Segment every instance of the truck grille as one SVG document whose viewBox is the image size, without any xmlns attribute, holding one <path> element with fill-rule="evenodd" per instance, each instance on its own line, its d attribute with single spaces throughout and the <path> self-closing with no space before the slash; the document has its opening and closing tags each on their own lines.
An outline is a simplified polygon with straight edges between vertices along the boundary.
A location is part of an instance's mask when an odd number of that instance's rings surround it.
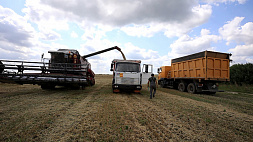
<svg viewBox="0 0 253 142">
<path fill-rule="evenodd" d="M 136 77 L 136 79 L 134 78 L 126 78 L 120 77 L 122 78 L 117 78 L 116 81 L 117 84 L 126 84 L 133 85 L 137 85 L 139 81 Z"/>
</svg>

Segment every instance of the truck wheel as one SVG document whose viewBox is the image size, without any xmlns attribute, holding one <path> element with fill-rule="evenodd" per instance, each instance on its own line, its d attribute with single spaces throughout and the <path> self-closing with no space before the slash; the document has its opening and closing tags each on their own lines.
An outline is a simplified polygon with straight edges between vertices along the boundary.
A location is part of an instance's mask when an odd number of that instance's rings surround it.
<svg viewBox="0 0 253 142">
<path fill-rule="evenodd" d="M 187 91 L 192 94 L 195 94 L 196 93 L 196 89 L 194 84 L 192 83 L 190 83 L 187 87 Z"/>
<path fill-rule="evenodd" d="M 186 91 L 186 85 L 185 84 L 181 82 L 180 84 L 179 82 L 178 89 L 179 91 L 184 92 Z"/>
<path fill-rule="evenodd" d="M 161 81 L 160 84 L 161 88 L 164 88 L 165 87 L 164 82 L 165 81 Z"/>
</svg>

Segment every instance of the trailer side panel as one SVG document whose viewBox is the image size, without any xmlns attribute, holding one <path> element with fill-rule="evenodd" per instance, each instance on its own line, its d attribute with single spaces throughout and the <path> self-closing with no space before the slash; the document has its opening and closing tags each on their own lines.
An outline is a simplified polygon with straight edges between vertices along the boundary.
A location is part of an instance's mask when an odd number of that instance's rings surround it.
<svg viewBox="0 0 253 142">
<path fill-rule="evenodd" d="M 230 77 L 229 70 L 229 65 L 230 61 L 229 58 L 229 54 L 216 52 L 206 51 L 205 52 L 205 56 L 202 51 L 198 54 L 195 54 L 175 59 L 172 60 L 171 77 L 171 78 L 178 79 L 199 79 L 210 80 L 225 81 L 229 81 L 229 75 Z"/>
</svg>

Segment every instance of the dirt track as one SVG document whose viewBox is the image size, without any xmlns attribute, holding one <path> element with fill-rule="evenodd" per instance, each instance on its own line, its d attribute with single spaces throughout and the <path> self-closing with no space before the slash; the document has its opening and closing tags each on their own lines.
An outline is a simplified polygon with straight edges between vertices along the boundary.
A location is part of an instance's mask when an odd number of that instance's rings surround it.
<svg viewBox="0 0 253 142">
<path fill-rule="evenodd" d="M 54 90 L 41 90 L 39 86 L 23 85 L 25 86 L 0 84 L 0 94 L 1 98 L 0 102 L 0 141 L 98 141 L 252 141 L 253 137 L 253 120 L 252 111 L 245 113 L 238 111 L 233 106 L 225 105 L 218 103 L 212 103 L 211 99 L 206 101 L 193 99 L 168 93 L 170 89 L 159 89 L 155 98 L 150 101 L 147 89 L 145 86 L 140 94 L 131 94 L 125 93 L 113 94 L 111 90 L 111 76 L 97 76 L 96 85 L 92 87 L 88 87 L 84 90 L 69 90 L 65 88 L 58 88 Z M 252 107 L 252 103 L 247 104 Z M 183 95 L 192 95 L 186 93 Z M 211 98 L 216 96 L 209 96 Z"/>
</svg>

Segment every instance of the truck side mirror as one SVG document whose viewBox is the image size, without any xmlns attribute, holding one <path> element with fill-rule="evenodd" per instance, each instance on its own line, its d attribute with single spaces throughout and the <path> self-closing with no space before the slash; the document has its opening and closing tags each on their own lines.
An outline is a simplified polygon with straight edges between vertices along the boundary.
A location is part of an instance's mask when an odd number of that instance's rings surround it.
<svg viewBox="0 0 253 142">
<path fill-rule="evenodd" d="M 162 72 L 162 68 L 158 68 L 157 71 L 158 74 Z"/>
<path fill-rule="evenodd" d="M 111 64 L 111 68 L 110 71 L 113 71 L 113 64 Z"/>
</svg>

